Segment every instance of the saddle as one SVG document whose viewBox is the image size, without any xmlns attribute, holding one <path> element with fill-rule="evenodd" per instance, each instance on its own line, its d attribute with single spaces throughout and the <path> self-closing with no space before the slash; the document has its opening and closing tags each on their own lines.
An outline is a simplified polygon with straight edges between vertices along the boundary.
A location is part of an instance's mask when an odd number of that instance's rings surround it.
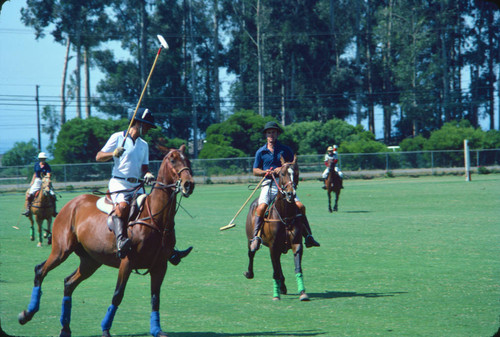
<svg viewBox="0 0 500 337">
<path fill-rule="evenodd" d="M 129 216 L 129 220 L 134 219 L 144 203 L 145 200 L 147 196 L 146 194 L 141 194 L 132 200 L 131 205 L 131 211 Z M 104 196 L 104 197 L 99 198 L 96 203 L 96 207 L 101 211 L 109 215 L 110 215 L 113 210 L 113 203 L 109 197 L 108 196 Z"/>
</svg>

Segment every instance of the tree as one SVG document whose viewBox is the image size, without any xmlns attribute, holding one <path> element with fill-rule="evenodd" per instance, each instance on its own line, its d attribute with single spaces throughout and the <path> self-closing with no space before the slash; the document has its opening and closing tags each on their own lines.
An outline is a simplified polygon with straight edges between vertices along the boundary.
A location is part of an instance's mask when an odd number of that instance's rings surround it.
<svg viewBox="0 0 500 337">
<path fill-rule="evenodd" d="M 2 158 L 2 166 L 19 166 L 32 164 L 36 160 L 38 152 L 38 147 L 37 143 L 34 138 L 27 142 L 16 142 L 13 147 L 4 154 Z"/>
<path fill-rule="evenodd" d="M 78 2 L 67 0 L 27 0 L 27 6 L 21 9 L 22 20 L 25 25 L 34 27 L 36 39 L 44 37 L 46 28 L 53 24 L 51 34 L 56 42 L 64 44 L 71 40 L 76 51 L 75 88 L 75 93 L 77 108 L 77 117 L 81 118 L 81 79 L 80 70 L 82 62 L 82 47 L 84 55 L 86 82 L 85 87 L 87 111 L 87 117 L 90 117 L 90 81 L 89 77 L 90 57 L 90 53 L 92 48 L 107 40 L 109 35 L 107 29 L 110 25 L 106 10 L 109 0 L 96 0 L 84 2 Z M 61 123 L 65 120 L 62 116 Z"/>
<path fill-rule="evenodd" d="M 54 146 L 54 163 L 84 163 L 95 162 L 95 157 L 97 153 L 104 145 L 111 134 L 119 130 L 126 130 L 128 126 L 128 122 L 124 119 L 115 121 L 113 120 L 104 120 L 93 117 L 84 120 L 78 118 L 70 120 L 62 126 L 57 138 L 57 142 Z"/>
<path fill-rule="evenodd" d="M 55 138 L 60 125 L 57 117 L 57 113 L 52 106 L 44 106 L 42 113 L 42 120 L 46 123 L 41 127 L 43 132 L 49 135 L 49 144 L 47 147 L 48 151 L 52 153 L 53 151 Z"/>
<path fill-rule="evenodd" d="M 225 122 L 214 124 L 207 128 L 205 144 L 203 148 L 200 152 L 200 158 L 214 158 L 214 154 L 210 153 L 213 151 L 229 156 L 253 156 L 258 148 L 263 145 L 263 141 L 262 130 L 266 122 L 272 120 L 270 117 L 264 118 L 252 111 L 248 110 L 242 110 L 230 116 Z M 231 150 L 236 149 L 237 151 Z"/>
</svg>

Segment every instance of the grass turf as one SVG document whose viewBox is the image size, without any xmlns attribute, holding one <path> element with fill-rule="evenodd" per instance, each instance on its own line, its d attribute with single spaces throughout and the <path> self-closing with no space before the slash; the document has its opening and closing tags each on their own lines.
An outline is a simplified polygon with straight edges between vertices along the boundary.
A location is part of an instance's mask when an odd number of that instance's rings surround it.
<svg viewBox="0 0 500 337">
<path fill-rule="evenodd" d="M 293 270 L 293 257 L 291 253 L 281 258 L 289 292 L 280 302 L 272 302 L 272 270 L 267 247 L 256 253 L 254 280 L 246 280 L 242 274 L 247 265 L 246 241 L 244 223 L 248 206 L 237 219 L 235 228 L 220 233 L 219 227 L 226 225 L 251 192 L 246 185 L 198 185 L 190 199 L 182 199 L 182 205 L 190 214 L 181 209 L 176 218 L 178 248 L 195 247 L 191 255 L 178 266 L 170 266 L 162 288 L 160 316 L 163 330 L 173 337 L 297 336 L 493 336 L 499 325 L 500 249 L 499 245 L 500 175 L 475 175 L 470 183 L 462 177 L 453 176 L 359 180 L 347 180 L 340 198 L 339 212 L 331 214 L 327 212 L 327 198 L 319 182 L 302 182 L 297 192 L 305 204 L 315 237 L 322 244 L 320 248 L 306 249 L 303 260 L 304 280 L 311 302 L 299 302 Z M 28 219 L 19 216 L 23 202 L 23 194 L 9 194 L 0 196 L 0 291 L 0 317 L 3 331 L 16 336 L 58 336 L 60 328 L 59 318 L 63 293 L 63 281 L 78 265 L 78 257 L 72 256 L 44 279 L 40 311 L 23 327 L 17 321 L 17 314 L 27 307 L 30 299 L 35 265 L 45 260 L 51 247 L 36 248 L 36 242 L 29 241 Z M 101 336 L 100 323 L 110 303 L 116 281 L 117 269 L 103 267 L 78 287 L 73 295 L 72 328 L 73 336 Z M 132 275 L 110 332 L 117 336 L 149 336 L 149 276 Z M 59 207 L 79 194 L 63 192 Z"/>
</svg>

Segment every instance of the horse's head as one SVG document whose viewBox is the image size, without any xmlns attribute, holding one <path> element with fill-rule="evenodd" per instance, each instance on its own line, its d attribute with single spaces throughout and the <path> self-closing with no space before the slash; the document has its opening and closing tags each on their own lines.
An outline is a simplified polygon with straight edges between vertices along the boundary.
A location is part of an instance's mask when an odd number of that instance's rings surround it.
<svg viewBox="0 0 500 337">
<path fill-rule="evenodd" d="M 42 178 L 42 182 L 41 191 L 42 191 L 44 196 L 48 196 L 52 194 L 52 184 L 51 180 L 49 176 L 46 176 Z"/>
<path fill-rule="evenodd" d="M 279 174 L 279 190 L 284 197 L 287 202 L 291 203 L 295 202 L 296 193 L 295 189 L 298 183 L 298 174 L 299 174 L 297 162 L 297 158 L 298 157 L 294 156 L 294 161 L 286 163 L 282 156 L 281 161 L 282 165 Z"/>
<path fill-rule="evenodd" d="M 183 196 L 188 197 L 192 194 L 195 185 L 193 177 L 192 178 L 191 164 L 185 153 L 186 145 L 182 145 L 179 149 L 170 149 L 165 147 L 159 146 L 158 147 L 165 155 L 159 170 L 158 176 L 157 180 L 166 185 L 175 184 L 176 186 L 176 192 L 182 192 Z"/>
</svg>

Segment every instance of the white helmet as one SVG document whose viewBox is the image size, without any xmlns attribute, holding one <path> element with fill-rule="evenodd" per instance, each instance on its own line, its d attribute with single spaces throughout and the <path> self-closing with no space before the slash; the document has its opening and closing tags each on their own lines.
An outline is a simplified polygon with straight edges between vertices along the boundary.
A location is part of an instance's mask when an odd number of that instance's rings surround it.
<svg viewBox="0 0 500 337">
<path fill-rule="evenodd" d="M 45 152 L 40 152 L 38 156 L 39 159 L 46 159 L 48 158 Z"/>
</svg>

